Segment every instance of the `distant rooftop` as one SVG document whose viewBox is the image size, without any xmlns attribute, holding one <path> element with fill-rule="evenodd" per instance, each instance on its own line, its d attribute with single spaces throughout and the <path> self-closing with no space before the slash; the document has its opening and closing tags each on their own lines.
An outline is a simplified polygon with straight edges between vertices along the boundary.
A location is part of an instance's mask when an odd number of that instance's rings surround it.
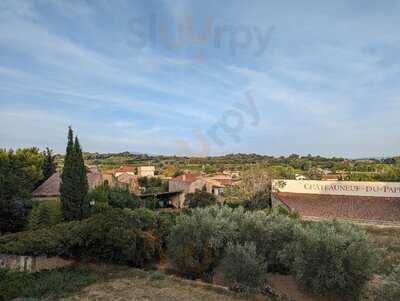
<svg viewBox="0 0 400 301">
<path fill-rule="evenodd" d="M 118 168 L 115 172 L 121 172 L 119 173 L 128 172 L 135 172 L 136 168 L 134 166 L 130 166 L 124 165 L 126 166 L 122 166 Z"/>
<path fill-rule="evenodd" d="M 54 174 L 36 189 L 34 191 L 32 194 L 35 197 L 55 197 L 60 195 L 60 191 L 61 177 L 59 172 Z M 87 177 L 90 190 L 102 183 L 102 175 L 100 171 L 96 168 L 90 168 L 89 172 L 87 173 Z"/>
<path fill-rule="evenodd" d="M 179 181 L 186 182 L 190 183 L 195 181 L 201 176 L 190 173 L 187 173 L 176 177 L 171 180 L 174 181 Z"/>
</svg>

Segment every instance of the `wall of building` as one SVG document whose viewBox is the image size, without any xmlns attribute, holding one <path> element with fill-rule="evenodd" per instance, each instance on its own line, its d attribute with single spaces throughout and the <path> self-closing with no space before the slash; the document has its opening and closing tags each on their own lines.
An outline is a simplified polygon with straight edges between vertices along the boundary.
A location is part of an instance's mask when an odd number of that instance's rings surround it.
<svg viewBox="0 0 400 301">
<path fill-rule="evenodd" d="M 275 180 L 273 183 L 273 190 L 275 191 L 293 193 L 313 194 L 336 195 L 362 196 L 377 197 L 400 197 L 400 183 L 388 182 L 367 182 L 345 181 L 326 181 L 304 180 L 300 181 L 296 180 Z"/>
<path fill-rule="evenodd" d="M 169 183 L 169 192 L 183 191 L 188 192 L 190 184 L 189 182 L 186 182 L 178 180 L 170 180 Z"/>
<path fill-rule="evenodd" d="M 153 166 L 141 166 L 137 168 L 139 178 L 140 177 L 154 177 L 155 167 Z"/>
</svg>

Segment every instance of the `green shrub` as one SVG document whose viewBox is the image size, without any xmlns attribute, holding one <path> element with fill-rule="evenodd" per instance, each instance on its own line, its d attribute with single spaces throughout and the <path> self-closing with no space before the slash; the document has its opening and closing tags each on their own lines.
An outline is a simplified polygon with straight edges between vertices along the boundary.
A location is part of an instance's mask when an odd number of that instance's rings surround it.
<svg viewBox="0 0 400 301">
<path fill-rule="evenodd" d="M 123 209 L 111 209 L 85 220 L 79 221 L 74 221 L 35 231 L 28 231 L 0 239 L 0 253 L 5 253 L 25 255 L 39 255 L 60 256 L 92 260 L 97 260 L 114 262 L 127 263 L 137 266 L 141 266 L 146 262 L 158 257 L 159 251 L 159 239 L 149 231 L 153 229 L 155 224 L 155 216 L 151 211 L 144 209 L 135 210 Z"/>
<path fill-rule="evenodd" d="M 387 301 L 400 300 L 400 266 L 398 266 L 389 276 L 383 279 L 381 284 L 375 289 L 374 294 L 375 296 L 375 300 L 383 301 Z"/>
<path fill-rule="evenodd" d="M 170 259 L 177 269 L 183 274 L 189 276 L 199 276 L 212 270 L 216 265 L 222 256 L 226 243 L 233 240 L 237 233 L 238 225 L 233 220 L 237 215 L 234 210 L 227 207 L 210 207 L 202 209 L 194 209 L 188 214 L 178 216 L 176 225 L 172 227 L 168 241 L 168 251 Z M 238 209 L 242 213 L 243 215 L 243 209 Z"/>
<path fill-rule="evenodd" d="M 292 272 L 300 284 L 315 293 L 322 295 L 332 294 L 351 299 L 357 299 L 365 283 L 372 277 L 374 262 L 374 252 L 372 247 L 367 240 L 366 234 L 357 227 L 346 223 L 340 223 L 336 221 L 325 221 L 310 224 L 298 237 L 297 241 L 286 248 L 282 254 L 282 258 L 290 262 Z"/>
<path fill-rule="evenodd" d="M 103 213 L 108 210 L 113 208 L 107 203 L 109 202 L 98 202 L 93 205 L 92 204 L 91 211 L 91 215 L 100 214 L 98 213 Z"/>
<path fill-rule="evenodd" d="M 45 201 L 41 201 L 30 211 L 28 219 L 28 230 L 35 230 L 53 225 L 60 223 L 62 219 L 61 204 L 60 200 L 55 199 L 53 200 Z"/>
<path fill-rule="evenodd" d="M 223 274 L 225 280 L 228 281 L 231 289 L 240 290 L 253 290 L 260 289 L 265 283 L 267 272 L 267 265 L 263 256 L 259 255 L 259 254 L 254 243 L 236 244 L 229 243 L 226 248 L 226 252 L 221 264 L 221 271 Z"/>
<path fill-rule="evenodd" d="M 176 223 L 176 219 L 180 214 L 179 212 L 165 211 L 159 211 L 157 215 L 156 220 L 156 224 L 155 231 L 157 235 L 160 239 L 160 242 L 162 247 L 166 247 L 169 235 L 172 228 Z"/>
<path fill-rule="evenodd" d="M 74 292 L 96 281 L 96 275 L 87 268 L 79 267 L 70 267 L 68 268 L 29 274 L 25 273 L 5 270 L 0 270 L 0 300 L 11 300 L 18 297 L 41 299 L 52 299 L 58 297 L 62 297 Z"/>
<path fill-rule="evenodd" d="M 124 209 L 123 208 L 135 209 L 140 207 L 140 202 L 139 198 L 133 195 L 128 189 L 120 188 L 110 188 L 109 197 L 109 204 L 111 207 Z"/>
<path fill-rule="evenodd" d="M 140 204 L 139 198 L 135 196 L 126 188 L 112 187 L 105 183 L 96 187 L 96 188 L 89 192 L 87 197 L 89 202 L 94 208 L 92 206 L 92 213 L 96 213 L 104 211 L 107 206 L 106 204 L 114 208 L 118 208 L 122 209 L 126 208 L 133 209 L 139 208 Z"/>
<path fill-rule="evenodd" d="M 294 219 L 299 219 L 300 216 L 298 212 L 296 211 L 289 211 L 289 209 L 283 206 L 280 205 L 274 208 L 273 207 L 273 212 L 279 215 L 283 215 Z"/>
<path fill-rule="evenodd" d="M 254 243 L 259 254 L 270 264 L 270 271 L 288 272 L 291 268 L 280 258 L 279 254 L 287 244 L 295 241 L 302 228 L 297 220 L 275 214 L 270 215 L 263 211 L 244 211 L 243 207 L 232 209 L 226 206 L 220 207 L 213 206 L 202 209 L 195 209 L 177 219 L 177 223 L 171 230 L 168 246 L 170 257 L 180 272 L 184 274 L 194 274 L 198 276 L 211 270 L 220 260 L 227 243 Z"/>
<path fill-rule="evenodd" d="M 301 231 L 301 227 L 299 222 L 284 215 L 272 214 L 268 214 L 262 211 L 245 213 L 239 228 L 239 240 L 242 244 L 247 242 L 251 242 L 255 244 L 258 253 L 263 255 L 265 259 L 269 264 L 269 271 L 272 272 L 288 273 L 290 271 L 290 267 L 286 262 L 282 261 L 279 255 L 281 251 L 285 248 L 287 244 L 295 241 Z"/>
<path fill-rule="evenodd" d="M 218 202 L 217 201 L 216 196 L 210 193 L 209 193 L 204 189 L 200 190 L 197 190 L 193 193 L 188 193 L 185 198 L 186 205 L 190 208 L 202 208 L 214 205 Z"/>
<path fill-rule="evenodd" d="M 271 208 L 271 195 L 269 192 L 261 191 L 260 191 L 255 193 L 252 197 L 248 199 L 243 202 L 243 207 L 247 210 L 262 210 Z"/>
<path fill-rule="evenodd" d="M 131 210 L 127 211 L 132 215 L 133 214 L 137 220 L 137 225 L 143 230 L 150 230 L 155 228 L 156 226 L 156 215 L 154 211 L 144 208 L 140 208 L 135 210 Z"/>
</svg>

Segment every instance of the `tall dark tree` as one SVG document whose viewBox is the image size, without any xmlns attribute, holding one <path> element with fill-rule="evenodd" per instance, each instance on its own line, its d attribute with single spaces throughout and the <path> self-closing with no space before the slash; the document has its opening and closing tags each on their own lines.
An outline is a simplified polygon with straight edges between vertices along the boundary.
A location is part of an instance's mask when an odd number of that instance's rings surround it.
<svg viewBox="0 0 400 301">
<path fill-rule="evenodd" d="M 76 170 L 77 184 L 76 189 L 76 193 L 78 194 L 81 201 L 80 206 L 80 213 L 81 219 L 87 213 L 89 208 L 89 204 L 87 198 L 89 187 L 88 183 L 86 167 L 84 162 L 82 150 L 79 141 L 78 137 L 75 137 L 74 147 Z"/>
<path fill-rule="evenodd" d="M 84 218 L 87 207 L 87 200 L 88 184 L 86 172 L 81 149 L 77 137 L 74 144 L 73 130 L 69 126 L 68 137 L 68 141 L 65 158 L 63 171 L 61 177 L 62 182 L 60 188 L 60 195 L 62 206 L 63 218 L 67 221 Z"/>
<path fill-rule="evenodd" d="M 42 167 L 43 173 L 43 181 L 44 181 L 51 177 L 56 171 L 57 165 L 55 161 L 55 157 L 53 154 L 52 150 L 48 148 L 46 148 L 46 149 L 43 153 L 43 159 L 44 157 L 43 165 L 43 169 Z"/>
</svg>

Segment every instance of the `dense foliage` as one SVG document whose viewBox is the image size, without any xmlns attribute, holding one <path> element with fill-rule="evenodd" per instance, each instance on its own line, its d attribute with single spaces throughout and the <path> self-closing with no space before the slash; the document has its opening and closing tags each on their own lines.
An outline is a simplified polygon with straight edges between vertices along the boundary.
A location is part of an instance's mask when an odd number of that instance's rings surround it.
<svg viewBox="0 0 400 301">
<path fill-rule="evenodd" d="M 253 196 L 248 199 L 244 200 L 243 204 L 242 204 L 245 209 L 250 210 L 259 210 L 270 209 L 271 207 L 271 194 L 267 192 L 263 191 L 258 191 L 260 192 L 256 192 Z"/>
<path fill-rule="evenodd" d="M 217 203 L 217 199 L 215 195 L 212 194 L 207 192 L 204 186 L 204 188 L 200 190 L 196 190 L 194 193 L 190 193 L 186 194 L 185 198 L 185 202 L 188 207 L 191 208 L 196 208 L 198 207 L 203 208 L 209 206 L 215 205 Z"/>
<path fill-rule="evenodd" d="M 222 261 L 220 269 L 224 276 L 224 280 L 228 282 L 231 289 L 242 291 L 247 291 L 249 288 L 254 290 L 262 288 L 265 283 L 267 268 L 267 264 L 264 259 L 257 251 L 257 249 L 254 243 L 236 244 L 229 243 L 226 249 L 226 253 Z"/>
<path fill-rule="evenodd" d="M 158 256 L 160 247 L 158 238 L 153 234 L 156 218 L 153 212 L 143 209 L 134 210 L 124 209 L 111 209 L 85 220 L 65 223 L 35 231 L 27 231 L 0 237 L 0 253 L 5 253 L 25 255 L 43 255 L 56 256 L 125 263 L 141 266 L 145 263 L 154 259 Z"/>
<path fill-rule="evenodd" d="M 216 207 L 208 207 L 204 209 L 195 209 L 191 211 L 190 215 L 182 215 L 178 217 L 176 225 L 172 227 L 168 242 L 168 248 L 169 256 L 172 262 L 181 273 L 188 276 L 198 276 L 210 271 L 217 265 L 222 256 L 225 246 L 228 241 L 233 241 L 238 229 L 238 224 L 234 220 L 242 215 L 242 210 L 233 211 L 232 209 L 225 207 L 220 208 Z"/>
<path fill-rule="evenodd" d="M 43 159 L 42 155 L 37 148 L 30 148 L 26 149 L 19 149 L 15 152 L 11 150 L 7 151 L 0 148 L 0 234 L 4 233 L 21 231 L 25 227 L 28 214 L 31 207 L 30 199 L 32 190 L 38 185 L 43 177 L 42 171 Z"/>
<path fill-rule="evenodd" d="M 23 200 L 31 198 L 31 193 L 36 184 L 43 178 L 42 169 L 43 159 L 42 155 L 37 148 L 30 148 L 28 149 L 19 149 L 16 151 L 0 149 L 0 200 Z"/>
<path fill-rule="evenodd" d="M 254 258 L 268 263 L 268 272 L 293 273 L 301 285 L 318 294 L 331 294 L 352 298 L 356 298 L 367 281 L 371 278 L 374 266 L 374 249 L 369 244 L 365 235 L 358 227 L 337 222 L 316 222 L 304 227 L 298 220 L 274 212 L 269 214 L 265 211 L 246 211 L 241 207 L 234 209 L 226 207 L 208 207 L 203 209 L 194 209 L 189 214 L 178 217 L 176 224 L 172 229 L 169 238 L 168 249 L 170 258 L 177 268 L 183 275 L 200 276 L 206 273 L 212 273 L 215 269 L 227 255 L 227 245 L 231 244 L 228 262 L 232 262 L 241 253 L 257 254 Z M 234 267 L 228 268 L 225 260 L 224 267 L 235 282 L 241 281 L 243 285 L 258 286 L 257 281 L 251 284 L 240 278 L 240 272 Z M 259 279 L 259 270 L 254 270 L 255 274 L 242 275 L 247 279 Z M 250 260 L 247 255 L 242 254 L 245 261 Z M 244 261 L 239 263 L 246 265 Z M 249 265 L 255 264 L 250 261 Z"/>
<path fill-rule="evenodd" d="M 111 187 L 106 183 L 98 186 L 94 189 L 89 192 L 87 196 L 88 202 L 94 206 L 94 212 L 102 211 L 106 207 L 120 208 L 122 209 L 126 208 L 133 209 L 139 208 L 140 204 L 140 199 L 136 196 L 131 193 L 128 189 L 119 187 Z"/>
<path fill-rule="evenodd" d="M 189 215 L 183 215 L 178 217 L 176 225 L 172 228 L 168 246 L 171 259 L 178 269 L 183 274 L 196 275 L 200 275 L 206 272 L 210 272 L 220 261 L 223 255 L 227 243 L 254 243 L 258 253 L 262 255 L 265 260 L 271 264 L 271 269 L 286 271 L 290 269 L 280 261 L 278 254 L 285 246 L 289 242 L 295 240 L 298 230 L 299 224 L 297 221 L 285 216 L 280 216 L 260 211 L 252 212 L 247 212 L 241 207 L 234 209 L 226 207 L 209 207 L 204 209 L 193 209 Z"/>
<path fill-rule="evenodd" d="M 61 222 L 62 220 L 61 203 L 59 199 L 50 199 L 52 200 L 43 201 L 43 200 L 35 202 L 32 210 L 30 211 L 28 219 L 28 229 L 35 230 L 57 224 Z"/>
<path fill-rule="evenodd" d="M 155 226 L 157 236 L 159 237 L 160 241 L 162 247 L 166 247 L 169 235 L 172 228 L 176 223 L 176 218 L 182 213 L 171 211 L 160 211 L 157 213 L 156 222 L 156 228 Z"/>
<path fill-rule="evenodd" d="M 89 206 L 87 198 L 88 188 L 88 182 L 86 172 L 86 168 L 84 162 L 81 148 L 77 136 L 74 142 L 73 132 L 71 128 L 69 128 L 68 135 L 68 141 L 63 171 L 61 176 L 60 197 L 62 204 L 63 217 L 65 221 L 78 220 L 83 218 L 88 214 Z"/>
<path fill-rule="evenodd" d="M 333 294 L 354 299 L 358 298 L 362 289 L 368 280 L 372 277 L 374 265 L 374 251 L 372 247 L 369 243 L 364 232 L 360 231 L 356 226 L 345 223 L 340 223 L 336 221 L 326 221 L 309 224 L 302 232 L 292 244 L 292 245 L 286 248 L 283 255 L 290 263 L 292 272 L 301 285 L 315 293 L 323 295 L 329 294 Z"/>
<path fill-rule="evenodd" d="M 375 290 L 375 296 L 376 300 L 383 301 L 387 301 L 400 300 L 400 266 L 398 266 L 390 275 L 384 278 L 380 284 Z"/>
</svg>

